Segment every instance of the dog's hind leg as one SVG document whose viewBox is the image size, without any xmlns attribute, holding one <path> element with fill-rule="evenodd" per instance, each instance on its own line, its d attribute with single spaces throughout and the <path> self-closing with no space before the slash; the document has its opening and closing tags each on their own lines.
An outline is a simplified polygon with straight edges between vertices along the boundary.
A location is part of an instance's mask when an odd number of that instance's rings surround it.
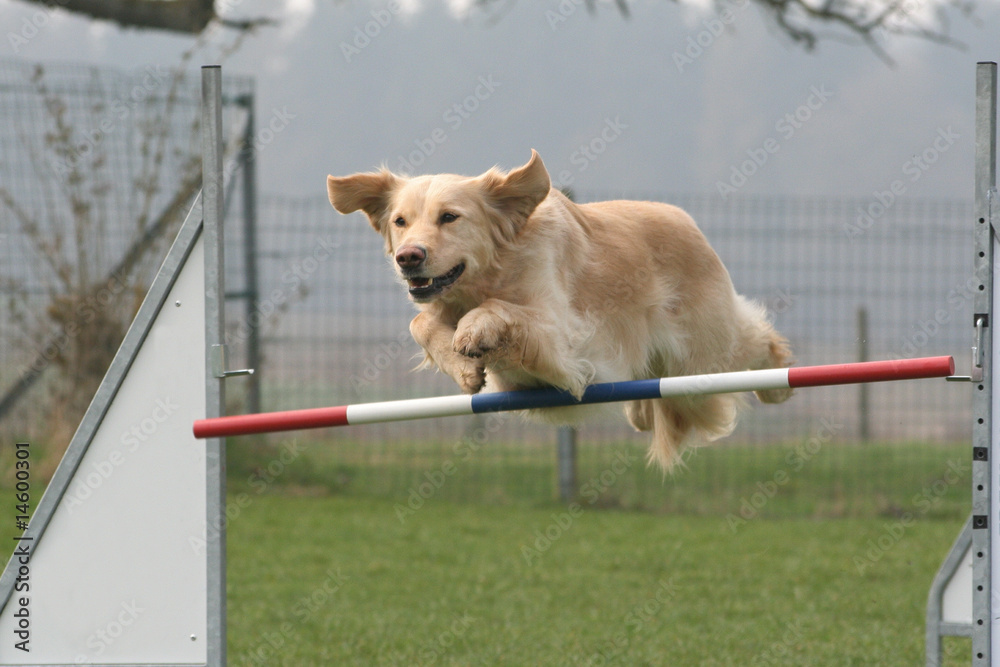
<svg viewBox="0 0 1000 667">
<path fill-rule="evenodd" d="M 652 431 L 652 439 L 648 455 L 648 462 L 656 464 L 667 472 L 680 462 L 685 447 L 720 438 L 730 434 L 735 426 L 737 415 L 742 404 L 739 395 L 724 394 L 672 399 L 650 399 L 626 403 L 625 411 L 629 420 L 636 429 L 642 431 Z"/>
<path fill-rule="evenodd" d="M 624 407 L 625 415 L 632 426 L 638 431 L 649 431 L 653 429 L 653 400 L 636 400 L 625 403 Z"/>
<path fill-rule="evenodd" d="M 676 410 L 672 402 L 664 400 L 647 400 L 636 402 L 643 404 L 639 413 L 650 422 L 652 437 L 647 456 L 647 463 L 656 465 L 666 472 L 672 470 L 681 460 L 681 454 L 691 435 L 692 427 L 686 415 Z"/>
</svg>

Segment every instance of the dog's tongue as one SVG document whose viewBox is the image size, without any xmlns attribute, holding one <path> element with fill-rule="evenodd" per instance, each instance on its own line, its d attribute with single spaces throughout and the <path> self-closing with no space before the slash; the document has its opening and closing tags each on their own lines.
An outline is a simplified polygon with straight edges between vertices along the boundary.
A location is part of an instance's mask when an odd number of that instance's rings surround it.
<svg viewBox="0 0 1000 667">
<path fill-rule="evenodd" d="M 429 278 L 413 278 L 408 280 L 410 287 L 423 287 L 428 285 L 431 281 Z"/>
</svg>

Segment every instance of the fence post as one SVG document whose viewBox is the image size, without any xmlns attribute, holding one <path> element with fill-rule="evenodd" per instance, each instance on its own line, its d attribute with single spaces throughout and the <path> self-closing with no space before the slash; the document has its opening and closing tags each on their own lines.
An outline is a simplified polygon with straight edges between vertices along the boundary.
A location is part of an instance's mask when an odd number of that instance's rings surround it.
<svg viewBox="0 0 1000 667">
<path fill-rule="evenodd" d="M 240 97 L 240 102 L 245 108 L 247 115 L 241 153 L 243 184 L 244 260 L 246 296 L 245 309 L 248 331 L 246 366 L 256 372 L 248 377 L 247 411 L 251 413 L 261 412 L 260 360 L 260 346 L 259 323 L 256 311 L 258 307 L 257 232 L 257 209 L 255 149 L 253 144 L 255 135 L 254 98 L 253 93 Z"/>
<path fill-rule="evenodd" d="M 576 455 L 576 429 L 569 426 L 558 427 L 557 436 L 558 482 L 560 499 L 564 502 L 571 502 L 576 494 L 576 472 L 577 468 Z"/>
<path fill-rule="evenodd" d="M 858 384 L 858 397 L 859 439 L 863 442 L 869 442 L 871 438 L 870 407 L 870 385 L 866 383 Z M 857 362 L 865 362 L 870 360 L 868 338 L 869 340 L 869 317 L 867 308 L 863 306 L 858 306 L 856 323 L 857 329 Z"/>
<path fill-rule="evenodd" d="M 557 431 L 557 461 L 559 494 L 561 501 L 568 503 L 573 501 L 576 495 L 576 473 L 577 469 L 576 456 L 576 429 L 569 426 L 560 426 Z M 572 201 L 576 201 L 575 193 L 567 187 L 561 191 Z"/>
</svg>

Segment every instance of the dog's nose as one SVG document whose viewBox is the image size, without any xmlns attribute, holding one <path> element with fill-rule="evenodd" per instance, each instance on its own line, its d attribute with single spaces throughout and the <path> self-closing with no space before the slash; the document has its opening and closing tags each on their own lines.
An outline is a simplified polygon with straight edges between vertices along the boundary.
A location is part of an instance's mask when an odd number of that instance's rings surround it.
<svg viewBox="0 0 1000 667">
<path fill-rule="evenodd" d="M 396 263 L 403 269 L 413 269 L 419 267 L 422 262 L 426 259 L 426 252 L 423 248 L 413 245 L 409 245 L 398 249 L 395 256 Z"/>
</svg>

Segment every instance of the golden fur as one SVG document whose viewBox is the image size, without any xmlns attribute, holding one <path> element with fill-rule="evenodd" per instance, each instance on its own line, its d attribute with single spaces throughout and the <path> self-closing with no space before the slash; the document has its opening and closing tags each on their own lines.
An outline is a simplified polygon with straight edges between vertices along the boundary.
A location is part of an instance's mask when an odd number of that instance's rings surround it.
<svg viewBox="0 0 1000 667">
<path fill-rule="evenodd" d="M 692 219 L 677 206 L 624 200 L 577 205 L 551 186 L 549 175 L 536 151 L 528 163 L 508 173 L 493 169 L 476 178 L 444 174 L 410 178 L 383 171 L 328 179 L 329 200 L 341 214 L 362 210 L 385 240 L 387 254 L 396 259 L 395 268 L 420 310 L 409 329 L 425 352 L 425 362 L 449 374 L 465 392 L 500 391 L 552 385 L 579 395 L 593 382 L 780 367 L 791 364 L 788 342 L 772 328 L 762 307 L 737 294 L 724 266 Z M 635 428 L 654 433 L 649 456 L 666 470 L 674 464 L 687 441 L 722 437 L 733 430 L 740 402 L 739 395 L 723 394 L 626 402 L 625 413 Z M 792 390 L 771 390 L 757 394 L 763 402 L 783 402 Z M 573 410 L 535 410 L 542 418 L 567 419 Z"/>
</svg>

